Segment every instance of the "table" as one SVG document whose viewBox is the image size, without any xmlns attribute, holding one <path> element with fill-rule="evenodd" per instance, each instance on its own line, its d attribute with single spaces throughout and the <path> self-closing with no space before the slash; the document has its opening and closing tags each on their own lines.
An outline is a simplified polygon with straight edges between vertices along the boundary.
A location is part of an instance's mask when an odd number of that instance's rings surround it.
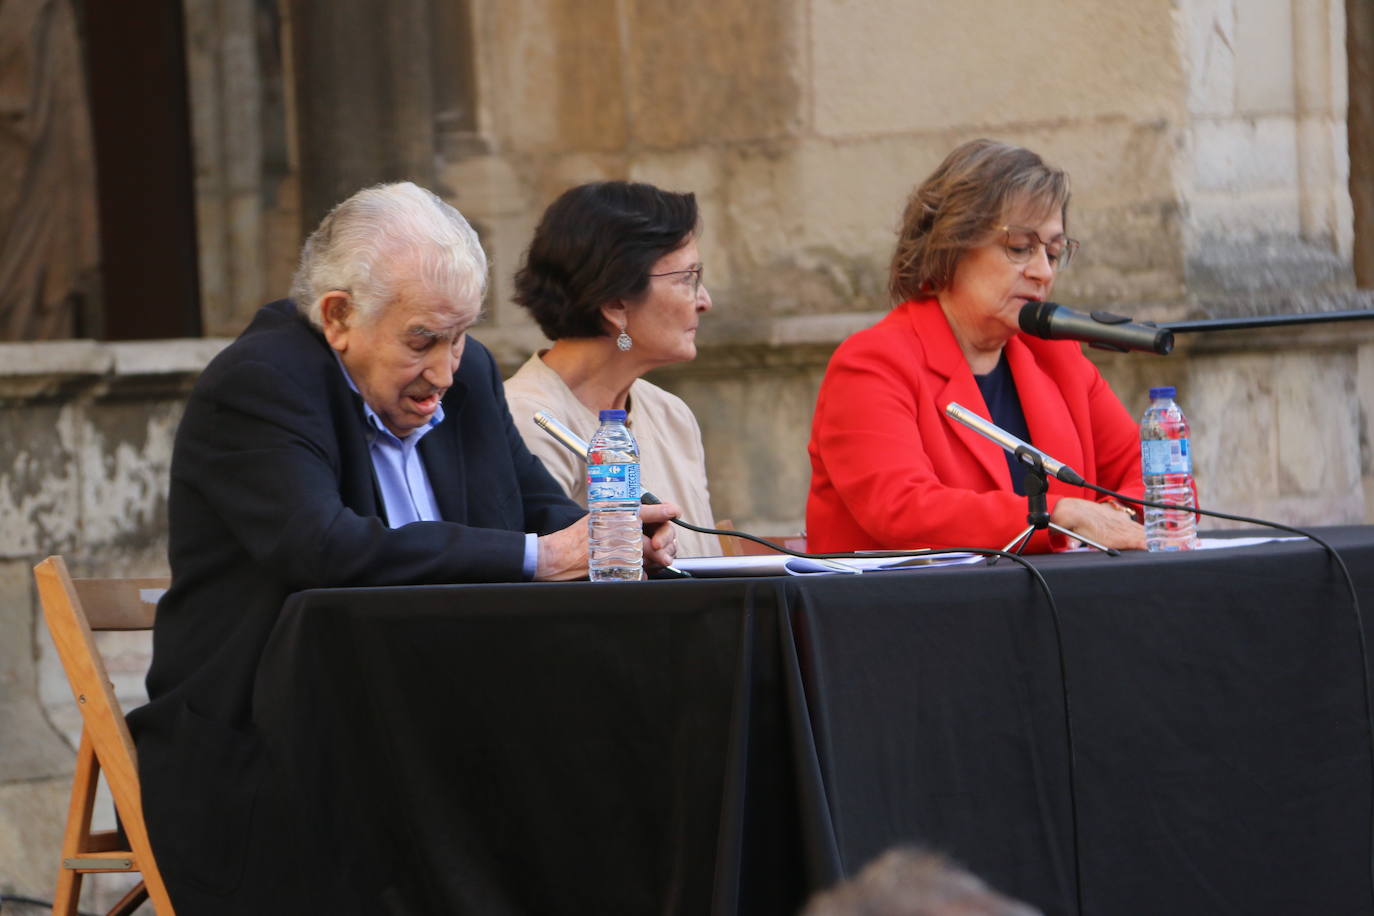
<svg viewBox="0 0 1374 916">
<path fill-rule="evenodd" d="M 311 865 L 346 887 L 362 912 L 794 914 L 810 892 L 856 870 L 892 843 L 921 842 L 946 852 L 1003 891 L 1055 912 L 1123 914 L 1371 912 L 1371 737 L 1362 659 L 1350 598 L 1328 555 L 1309 541 L 1179 555 L 1059 555 L 1032 559 L 1054 594 L 1062 637 L 1062 667 L 1049 606 L 1029 572 L 1011 563 L 835 577 L 315 590 L 291 597 L 265 653 L 256 684 L 255 720 L 295 804 L 295 816 L 312 831 Z M 1374 612 L 1374 527 L 1319 529 L 1350 565 L 1370 631 Z M 1071 777 L 1065 721 L 1071 726 L 1076 762 Z"/>
</svg>

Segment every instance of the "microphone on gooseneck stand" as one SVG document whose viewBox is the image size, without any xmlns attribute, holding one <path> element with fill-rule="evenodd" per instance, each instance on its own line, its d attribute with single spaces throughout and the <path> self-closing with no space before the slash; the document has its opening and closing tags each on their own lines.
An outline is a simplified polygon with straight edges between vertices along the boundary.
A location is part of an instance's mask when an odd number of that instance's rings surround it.
<svg viewBox="0 0 1374 916">
<path fill-rule="evenodd" d="M 1167 328 L 1160 328 L 1148 323 L 1135 323 L 1128 318 L 1103 311 L 1095 311 L 1085 315 L 1051 302 L 1029 302 L 1021 308 L 1018 319 L 1021 330 L 1030 335 L 1046 339 L 1063 339 L 1083 341 L 1094 347 L 1122 352 L 1136 350 L 1168 355 L 1174 347 L 1174 334 Z"/>
<path fill-rule="evenodd" d="M 1073 486 L 1087 486 L 1085 479 L 1072 468 L 955 402 L 951 401 L 946 405 L 945 412 L 949 417 L 1000 446 L 1029 468 L 1025 491 L 1028 502 L 1028 526 L 1002 550 L 1020 552 L 1036 530 L 1053 530 L 1113 556 L 1119 556 L 1119 551 L 1099 543 L 1084 535 L 1061 526 L 1050 520 L 1046 498 L 1047 474 Z M 989 566 L 996 562 L 994 558 L 989 561 Z"/>
<path fill-rule="evenodd" d="M 946 414 L 956 421 L 989 439 L 1029 466 L 1041 465 L 1045 472 L 1070 485 L 1082 487 L 1085 483 L 1084 478 L 1070 467 L 955 402 L 951 401 L 946 406 Z"/>
</svg>

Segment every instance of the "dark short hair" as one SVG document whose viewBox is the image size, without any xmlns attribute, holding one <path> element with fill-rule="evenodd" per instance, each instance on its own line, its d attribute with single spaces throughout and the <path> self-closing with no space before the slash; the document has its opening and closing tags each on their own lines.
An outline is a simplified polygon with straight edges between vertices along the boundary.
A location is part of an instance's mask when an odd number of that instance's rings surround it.
<svg viewBox="0 0 1374 916">
<path fill-rule="evenodd" d="M 1046 164 L 1039 155 L 1027 149 L 986 139 L 968 141 L 951 152 L 936 170 L 910 194 L 890 268 L 889 289 L 893 303 L 930 295 L 949 286 L 958 262 L 966 251 L 984 242 L 988 233 L 1010 216 L 1009 208 L 1025 203 L 1047 216 L 1057 210 L 1066 221 L 1070 193 L 1067 173 Z"/>
<path fill-rule="evenodd" d="M 685 244 L 697 230 L 699 217 L 694 194 L 667 192 L 645 183 L 606 181 L 581 185 L 567 190 L 546 209 L 515 278 L 514 301 L 527 309 L 549 339 L 606 335 L 600 316 L 601 306 L 617 299 L 638 297 L 647 290 L 651 268 L 660 258 Z"/>
</svg>

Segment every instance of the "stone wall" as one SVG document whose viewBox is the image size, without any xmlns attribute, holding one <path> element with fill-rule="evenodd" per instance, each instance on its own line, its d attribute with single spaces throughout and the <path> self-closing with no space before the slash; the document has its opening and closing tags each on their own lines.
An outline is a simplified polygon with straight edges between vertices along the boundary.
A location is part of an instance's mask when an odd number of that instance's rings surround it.
<svg viewBox="0 0 1374 916">
<path fill-rule="evenodd" d="M 166 497 L 172 440 L 189 386 L 223 341 L 202 340 L 143 344 L 101 344 L 85 341 L 0 345 L 0 541 L 0 890 L 51 901 L 80 724 L 75 705 L 38 609 L 31 567 L 48 554 L 64 554 L 77 576 L 166 575 Z M 129 708 L 141 702 L 149 648 L 146 634 L 100 634 L 101 649 L 111 654 L 110 672 L 120 698 Z M 102 875 L 88 878 L 82 911 L 112 904 L 130 884 L 126 876 Z M 113 810 L 108 803 L 97 806 L 96 827 L 113 827 Z"/>
</svg>

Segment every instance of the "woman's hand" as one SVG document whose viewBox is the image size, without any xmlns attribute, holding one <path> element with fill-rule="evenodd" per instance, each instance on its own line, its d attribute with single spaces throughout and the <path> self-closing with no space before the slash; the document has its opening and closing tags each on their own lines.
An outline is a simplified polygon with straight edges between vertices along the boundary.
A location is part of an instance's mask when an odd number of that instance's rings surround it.
<svg viewBox="0 0 1374 916">
<path fill-rule="evenodd" d="M 1144 526 L 1134 521 L 1132 516 L 1109 504 L 1071 497 L 1064 497 L 1057 502 L 1050 518 L 1052 522 L 1077 534 L 1110 548 L 1125 549 L 1146 549 Z"/>
</svg>

